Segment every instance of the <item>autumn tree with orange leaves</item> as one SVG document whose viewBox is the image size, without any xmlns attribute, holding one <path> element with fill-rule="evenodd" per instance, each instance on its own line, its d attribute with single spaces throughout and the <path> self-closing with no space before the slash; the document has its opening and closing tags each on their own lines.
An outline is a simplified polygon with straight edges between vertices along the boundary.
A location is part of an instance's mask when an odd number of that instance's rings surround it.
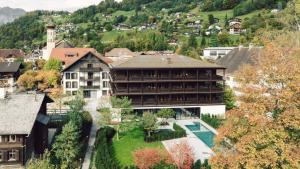
<svg viewBox="0 0 300 169">
<path fill-rule="evenodd" d="M 180 141 L 182 142 L 176 143 L 171 147 L 170 152 L 170 153 L 175 165 L 176 165 L 178 169 L 191 169 L 194 163 L 194 153 L 192 149 L 187 142 L 188 141 Z"/>
<path fill-rule="evenodd" d="M 159 164 L 162 162 L 169 163 L 170 159 L 167 153 L 159 149 L 155 148 L 143 148 L 145 149 L 136 150 L 133 155 L 134 155 L 134 159 L 136 166 L 140 169 L 150 169 Z"/>
<path fill-rule="evenodd" d="M 253 168 L 271 169 L 282 168 L 300 168 L 300 71 L 300 33 L 288 32 L 282 32 L 284 33 L 270 34 L 263 39 L 265 45 L 261 54 L 258 58 L 253 58 L 255 64 L 251 65 L 245 65 L 235 74 L 240 86 L 239 90 L 243 93 L 239 99 L 240 103 L 239 107 L 226 113 L 226 119 L 222 126 L 218 130 L 219 134 L 216 138 L 216 144 L 215 148 L 216 156 L 209 161 L 212 167 L 217 169 L 238 168 L 236 169 Z"/>
</svg>

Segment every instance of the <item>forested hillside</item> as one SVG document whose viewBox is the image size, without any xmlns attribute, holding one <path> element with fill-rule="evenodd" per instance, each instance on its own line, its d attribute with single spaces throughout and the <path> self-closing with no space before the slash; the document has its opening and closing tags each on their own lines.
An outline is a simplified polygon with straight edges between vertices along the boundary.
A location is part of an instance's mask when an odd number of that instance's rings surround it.
<svg viewBox="0 0 300 169">
<path fill-rule="evenodd" d="M 264 29 L 272 30 L 291 29 L 295 29 L 296 19 L 293 15 L 293 4 L 286 0 L 167 0 L 163 1 L 159 0 L 124 0 L 120 3 L 113 0 L 105 0 L 97 5 L 81 9 L 73 13 L 61 12 L 57 12 L 37 11 L 29 13 L 25 16 L 18 19 L 13 22 L 0 27 L 0 48 L 22 48 L 28 51 L 34 49 L 43 47 L 45 43 L 45 24 L 51 20 L 57 25 L 57 33 L 59 39 L 66 39 L 78 47 L 95 47 L 100 53 L 114 47 L 127 47 L 134 51 L 149 50 L 177 50 L 177 52 L 194 57 L 201 55 L 201 49 L 208 46 L 236 46 L 240 44 L 248 44 L 251 42 L 255 42 L 257 33 Z M 241 29 L 244 31 L 237 35 L 229 34 L 229 22 L 237 16 L 241 20 Z M 214 29 L 219 27 L 222 31 L 220 32 Z M 282 19 L 283 16 L 289 19 Z"/>
</svg>

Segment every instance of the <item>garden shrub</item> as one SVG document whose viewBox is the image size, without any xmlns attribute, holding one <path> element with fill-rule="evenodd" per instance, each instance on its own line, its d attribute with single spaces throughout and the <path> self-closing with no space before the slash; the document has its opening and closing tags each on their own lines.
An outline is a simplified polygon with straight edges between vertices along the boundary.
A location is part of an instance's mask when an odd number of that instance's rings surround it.
<svg viewBox="0 0 300 169">
<path fill-rule="evenodd" d="M 118 162 L 115 156 L 112 144 L 112 139 L 114 136 L 116 132 L 113 128 L 109 127 L 106 127 L 102 128 L 97 131 L 97 135 L 95 145 L 95 154 L 95 167 L 98 169 L 119 169 L 120 167 Z"/>
<path fill-rule="evenodd" d="M 145 133 L 144 138 L 145 142 L 149 142 L 160 141 L 173 139 L 177 138 L 186 137 L 186 131 L 182 128 L 176 124 L 174 122 L 173 127 L 173 129 L 176 131 L 168 130 L 160 130 L 157 132 L 153 132 L 149 137 L 145 131 Z"/>
<path fill-rule="evenodd" d="M 217 128 L 215 129 L 219 128 L 222 123 L 224 119 L 222 119 L 222 118 L 215 115 L 206 114 L 202 114 L 201 116 L 201 120 L 202 120 L 214 128 Z"/>
</svg>

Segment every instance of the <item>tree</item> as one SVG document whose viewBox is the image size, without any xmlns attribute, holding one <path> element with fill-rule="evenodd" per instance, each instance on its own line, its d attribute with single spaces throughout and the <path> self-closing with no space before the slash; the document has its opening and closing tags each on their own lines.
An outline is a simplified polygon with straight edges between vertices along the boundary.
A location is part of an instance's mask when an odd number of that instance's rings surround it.
<svg viewBox="0 0 300 169">
<path fill-rule="evenodd" d="M 198 44 L 197 45 L 197 40 L 194 34 L 192 33 L 188 40 L 188 47 L 197 48 Z"/>
<path fill-rule="evenodd" d="M 56 137 L 55 142 L 53 145 L 53 149 L 55 156 L 59 161 L 61 165 L 61 168 L 64 169 L 72 168 L 72 164 L 78 156 L 80 151 L 80 145 L 79 140 L 80 134 L 79 130 L 80 130 L 73 121 L 69 121 L 63 128 L 61 134 Z"/>
<path fill-rule="evenodd" d="M 170 152 L 170 153 L 172 157 L 174 162 L 178 169 L 191 169 L 194 163 L 194 154 L 192 150 L 192 149 L 187 142 L 188 141 L 182 141 L 178 143 L 176 143 L 171 147 Z"/>
<path fill-rule="evenodd" d="M 71 111 L 79 113 L 83 111 L 84 105 L 86 104 L 84 100 L 82 91 L 79 90 L 76 95 L 74 99 L 71 100 L 67 103 L 70 108 Z"/>
<path fill-rule="evenodd" d="M 45 63 L 44 68 L 44 70 L 55 70 L 59 72 L 62 70 L 62 63 L 59 59 L 51 58 Z"/>
<path fill-rule="evenodd" d="M 218 45 L 218 41 L 217 34 L 213 31 L 212 31 L 209 42 L 210 47 L 217 47 Z"/>
<path fill-rule="evenodd" d="M 111 124 L 112 116 L 110 109 L 111 108 L 102 108 L 98 110 L 100 112 L 101 116 L 99 120 L 99 124 L 102 126 L 106 126 Z"/>
<path fill-rule="evenodd" d="M 214 24 L 215 22 L 214 16 L 211 14 L 209 14 L 208 17 L 208 21 L 210 25 Z"/>
<path fill-rule="evenodd" d="M 157 116 L 164 119 L 162 123 L 163 124 L 167 124 L 167 119 L 175 116 L 176 113 L 175 112 L 173 109 L 161 109 L 161 110 L 157 112 Z"/>
<path fill-rule="evenodd" d="M 138 150 L 137 150 L 132 154 L 134 155 L 134 159 L 136 166 L 140 169 L 150 169 L 157 165 L 162 161 L 164 161 L 165 156 L 164 158 L 161 151 L 161 150 L 154 148 L 146 148 Z"/>
<path fill-rule="evenodd" d="M 230 36 L 228 32 L 226 31 L 221 32 L 223 33 L 218 34 L 218 40 L 219 44 L 225 46 L 230 44 L 229 38 Z"/>
<path fill-rule="evenodd" d="M 47 151 L 45 151 L 45 152 L 41 158 L 39 159 L 31 159 L 28 164 L 26 168 L 29 169 L 54 169 L 56 168 L 55 165 L 51 164 L 50 159 L 50 153 Z"/>
<path fill-rule="evenodd" d="M 294 168 L 298 168 L 300 159 L 300 138 L 299 134 L 300 128 L 300 112 L 299 108 L 300 102 L 299 96 L 300 90 L 299 86 L 300 82 L 300 75 L 299 40 L 300 36 L 299 32 L 295 33 L 286 31 L 273 33 L 269 36 L 262 35 L 262 39 L 265 45 L 261 55 L 257 58 L 253 58 L 255 64 L 242 66 L 236 76 L 240 86 L 238 90 L 243 94 L 239 97 L 240 105 L 235 109 L 229 111 L 226 115 L 226 119 L 223 124 L 218 130 L 219 134 L 216 138 L 216 147 L 220 147 L 224 144 L 224 139 L 230 140 L 230 144 L 221 152 L 216 150 L 216 156 L 212 158 L 210 162 L 213 168 Z"/>
<path fill-rule="evenodd" d="M 152 134 L 150 133 L 157 129 L 157 119 L 153 113 L 148 112 L 144 112 L 143 117 L 143 125 L 144 129 L 148 132 L 148 136 L 149 136 Z"/>
<path fill-rule="evenodd" d="M 224 97 L 224 101 L 226 106 L 226 110 L 230 110 L 234 108 L 236 103 L 235 94 L 234 96 L 234 91 L 228 87 L 226 87 L 225 90 Z"/>
<path fill-rule="evenodd" d="M 201 42 L 201 46 L 203 49 L 206 45 L 206 38 L 203 36 L 202 35 Z"/>
<path fill-rule="evenodd" d="M 109 32 L 110 30 L 111 32 L 113 28 L 112 24 L 108 23 L 105 25 L 105 30 Z"/>
<path fill-rule="evenodd" d="M 120 98 L 113 96 L 111 99 L 112 106 L 113 108 L 117 108 L 121 109 L 121 114 L 122 118 L 128 118 L 133 111 L 132 107 L 132 103 L 130 99 L 128 97 L 124 97 Z"/>
<path fill-rule="evenodd" d="M 31 70 L 28 70 L 30 71 L 26 71 L 23 75 L 22 74 L 19 78 L 17 82 L 18 86 L 26 90 L 30 90 L 34 88 L 35 86 L 36 88 L 36 82 L 35 77 L 37 74 L 37 73 Z"/>
</svg>

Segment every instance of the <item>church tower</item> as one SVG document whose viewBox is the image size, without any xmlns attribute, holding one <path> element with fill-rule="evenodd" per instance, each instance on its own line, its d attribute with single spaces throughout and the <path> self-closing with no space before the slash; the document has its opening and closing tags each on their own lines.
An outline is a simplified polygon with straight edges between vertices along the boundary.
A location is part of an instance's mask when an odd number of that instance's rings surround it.
<svg viewBox="0 0 300 169">
<path fill-rule="evenodd" d="M 46 48 L 43 51 L 43 59 L 48 60 L 50 56 L 52 49 L 55 48 L 56 34 L 55 30 L 55 26 L 52 22 L 50 23 L 46 26 L 47 30 L 47 44 Z"/>
</svg>

